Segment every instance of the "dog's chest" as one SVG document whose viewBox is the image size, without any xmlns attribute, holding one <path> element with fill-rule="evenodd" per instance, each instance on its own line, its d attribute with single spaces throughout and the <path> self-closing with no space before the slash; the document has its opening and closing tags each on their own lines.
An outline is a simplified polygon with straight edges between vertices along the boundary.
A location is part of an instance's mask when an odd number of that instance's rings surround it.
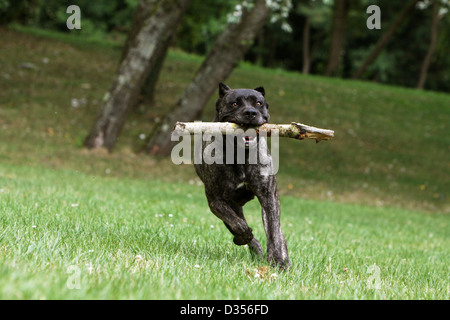
<svg viewBox="0 0 450 320">
<path fill-rule="evenodd" d="M 237 165 L 232 169 L 234 169 L 231 175 L 230 180 L 232 180 L 235 187 L 235 189 L 237 189 L 245 185 L 243 184 L 246 183 L 246 175 L 244 165 Z"/>
</svg>

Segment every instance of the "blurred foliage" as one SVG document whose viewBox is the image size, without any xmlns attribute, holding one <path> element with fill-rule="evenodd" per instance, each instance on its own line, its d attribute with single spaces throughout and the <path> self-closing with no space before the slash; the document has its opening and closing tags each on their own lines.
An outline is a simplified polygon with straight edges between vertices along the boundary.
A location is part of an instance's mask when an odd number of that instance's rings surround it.
<svg viewBox="0 0 450 320">
<path fill-rule="evenodd" d="M 310 70 L 312 74 L 323 74 L 327 63 L 330 41 L 333 10 L 333 0 L 294 0 L 285 2 L 293 5 L 286 19 L 267 24 L 246 56 L 246 60 L 266 67 L 281 68 L 298 71 L 302 70 L 303 52 L 302 43 L 305 21 L 308 16 L 310 23 L 310 42 L 312 61 Z M 75 32 L 80 36 L 94 38 L 110 38 L 122 41 L 127 35 L 138 0 L 0 0 L 0 24 L 7 24 L 13 22 L 48 29 L 68 32 L 66 25 L 67 14 L 65 9 L 70 5 L 75 4 L 81 7 L 82 29 Z M 414 87 L 419 76 L 421 65 L 429 47 L 432 6 L 428 4 L 416 9 L 401 26 L 383 52 L 368 69 L 363 78 L 383 83 Z M 348 15 L 345 39 L 345 47 L 338 76 L 344 78 L 349 78 L 369 54 L 378 40 L 396 17 L 404 5 L 405 1 L 373 0 L 350 1 L 350 10 Z M 203 55 L 211 48 L 216 37 L 227 25 L 229 18 L 237 9 L 243 0 L 194 0 L 178 29 L 173 45 L 187 52 Z M 450 92 L 450 13 L 446 13 L 440 21 L 438 41 L 428 74 L 426 89 Z M 369 16 L 365 11 L 370 4 L 377 4 L 381 9 L 382 30 L 367 30 L 366 21 Z M 449 8 L 449 1 L 440 0 L 443 8 Z"/>
<path fill-rule="evenodd" d="M 176 46 L 188 52 L 205 55 L 212 46 L 216 37 L 224 30 L 227 24 L 227 14 L 233 12 L 236 5 L 237 5 L 242 1 L 238 0 L 193 0 L 193 1 L 184 18 L 179 28 L 175 42 Z"/>
<path fill-rule="evenodd" d="M 6 24 L 12 22 L 17 22 L 26 25 L 30 25 L 52 30 L 65 31 L 69 31 L 66 26 L 66 21 L 69 15 L 66 11 L 68 6 L 73 5 L 78 5 L 81 9 L 81 14 L 82 28 L 78 33 L 83 36 L 98 37 L 103 37 L 107 34 L 114 33 L 126 33 L 131 24 L 132 17 L 139 0 L 116 0 L 100 1 L 78 0 L 0 0 L 0 24 Z"/>
<path fill-rule="evenodd" d="M 289 22 L 293 29 L 291 33 L 284 32 L 277 24 L 268 24 L 252 49 L 245 57 L 250 61 L 268 67 L 278 67 L 298 71 L 302 70 L 303 54 L 302 41 L 305 22 L 308 16 L 310 20 L 310 42 L 312 59 L 311 74 L 323 74 L 328 62 L 333 10 L 333 1 L 327 0 L 293 0 L 294 7 L 289 17 Z M 416 86 L 423 60 L 426 56 L 430 41 L 430 33 L 432 9 L 429 0 L 427 6 L 421 9 L 417 8 L 399 28 L 392 39 L 382 53 L 368 69 L 364 78 L 373 81 L 390 84 L 412 87 Z M 388 28 L 405 5 L 405 1 L 373 0 L 350 1 L 350 9 L 346 24 L 345 47 L 338 76 L 349 79 L 370 53 L 378 40 Z M 450 12 L 441 17 L 439 26 L 438 41 L 432 60 L 428 74 L 426 89 L 450 92 Z M 366 26 L 366 21 L 369 16 L 366 12 L 367 7 L 373 4 L 378 5 L 381 10 L 381 30 L 369 30 Z M 442 8 L 449 8 L 449 2 L 444 0 L 441 4 Z"/>
</svg>

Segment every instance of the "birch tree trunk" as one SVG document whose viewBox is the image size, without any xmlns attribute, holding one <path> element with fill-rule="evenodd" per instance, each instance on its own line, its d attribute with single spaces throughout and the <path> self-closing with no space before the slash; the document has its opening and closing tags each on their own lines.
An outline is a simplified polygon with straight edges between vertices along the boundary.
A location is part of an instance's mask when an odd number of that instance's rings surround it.
<svg viewBox="0 0 450 320">
<path fill-rule="evenodd" d="M 437 41 L 438 27 L 440 18 L 439 13 L 439 1 L 435 0 L 433 4 L 432 21 L 430 32 L 430 43 L 428 51 L 423 61 L 417 85 L 417 89 L 424 89 L 427 77 L 429 66 L 431 62 L 432 57 L 435 50 Z"/>
<path fill-rule="evenodd" d="M 197 72 L 194 78 L 179 100 L 155 128 L 146 147 L 147 152 L 154 155 L 161 155 L 165 156 L 169 155 L 173 144 L 170 139 L 171 135 L 171 131 L 177 121 L 192 121 L 198 119 L 210 97 L 217 88 L 219 83 L 228 77 L 237 64 L 242 58 L 253 42 L 258 32 L 266 23 L 271 10 L 266 6 L 266 0 L 255 0 L 254 6 L 250 9 L 244 9 L 240 21 L 236 24 L 229 24 L 216 41 L 213 47 Z"/>
<path fill-rule="evenodd" d="M 89 134 L 84 141 L 84 145 L 89 148 L 99 148 L 104 147 L 110 150 L 114 147 L 130 109 L 135 105 L 140 93 L 144 81 L 160 58 L 162 50 L 166 50 L 167 46 L 181 18 L 192 0 L 140 0 L 133 21 L 132 26 L 119 67 L 109 91 L 104 96 L 102 108 Z"/>
</svg>

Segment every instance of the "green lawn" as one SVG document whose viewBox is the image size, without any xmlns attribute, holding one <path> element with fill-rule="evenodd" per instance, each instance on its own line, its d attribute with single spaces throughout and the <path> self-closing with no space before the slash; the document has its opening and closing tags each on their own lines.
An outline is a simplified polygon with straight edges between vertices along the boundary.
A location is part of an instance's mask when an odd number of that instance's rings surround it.
<svg viewBox="0 0 450 320">
<path fill-rule="evenodd" d="M 225 226 L 209 212 L 201 185 L 175 184 L 152 180 L 102 177 L 66 170 L 39 169 L 22 166 L 2 165 L 0 169 L 0 257 L 0 299 L 280 299 L 448 299 L 449 238 L 448 216 L 429 215 L 419 212 L 305 200 L 287 196 L 282 198 L 282 220 L 293 267 L 284 273 L 268 267 L 264 261 L 253 260 L 246 248 L 232 245 L 232 238 Z M 258 204 L 252 203 L 246 211 L 249 222 L 264 246 L 265 240 Z"/>
<path fill-rule="evenodd" d="M 450 231 L 449 222 L 449 162 L 450 140 L 447 129 L 450 118 L 450 95 L 360 82 L 301 75 L 278 70 L 269 70 L 243 64 L 225 82 L 234 88 L 265 86 L 273 123 L 300 122 L 336 131 L 333 141 L 319 143 L 281 140 L 279 182 L 282 205 L 282 223 L 293 267 L 284 273 L 270 267 L 263 261 L 253 260 L 245 248 L 233 245 L 231 235 L 222 223 L 209 211 L 202 187 L 191 165 L 174 166 L 169 159 L 154 158 L 139 152 L 152 127 L 187 86 L 202 58 L 171 50 L 164 67 L 154 106 L 141 108 L 129 117 L 114 153 L 82 149 L 82 142 L 94 120 L 115 70 L 120 48 L 109 43 L 98 43 L 60 34 L 24 29 L 20 32 L 0 29 L 0 299 L 363 299 L 449 299 Z M 258 202 L 251 202 L 245 208 L 247 220 L 264 247 L 266 242 Z M 202 120 L 211 120 L 214 107 L 214 96 Z"/>
</svg>

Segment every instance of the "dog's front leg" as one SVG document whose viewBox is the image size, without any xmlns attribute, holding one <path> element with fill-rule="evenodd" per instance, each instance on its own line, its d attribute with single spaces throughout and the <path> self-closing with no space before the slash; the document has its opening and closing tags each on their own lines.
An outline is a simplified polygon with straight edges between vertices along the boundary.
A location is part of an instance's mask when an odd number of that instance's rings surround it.
<svg viewBox="0 0 450 320">
<path fill-rule="evenodd" d="M 275 176 L 271 175 L 267 176 L 261 176 L 259 181 L 256 181 L 257 185 L 253 184 L 253 189 L 260 202 L 262 209 L 262 217 L 267 239 L 267 260 L 271 263 L 277 265 L 281 268 L 287 268 L 291 265 L 288 254 L 286 241 L 281 229 L 280 216 L 281 212 L 280 209 L 280 200 L 277 188 Z"/>
<path fill-rule="evenodd" d="M 286 268 L 291 265 L 288 254 L 286 240 L 281 230 L 280 217 L 280 201 L 278 193 L 276 189 L 275 192 L 270 192 L 265 195 L 258 197 L 262 208 L 262 216 L 267 238 L 267 260 L 272 263 L 279 265 L 282 268 Z"/>
<path fill-rule="evenodd" d="M 210 197 L 207 195 L 209 206 L 211 210 L 218 218 L 222 220 L 234 236 L 233 242 L 237 245 L 243 245 L 248 244 L 252 241 L 253 237 L 252 229 L 248 225 L 246 221 L 243 217 L 240 217 L 233 207 L 230 205 L 229 201 L 216 197 Z"/>
</svg>

